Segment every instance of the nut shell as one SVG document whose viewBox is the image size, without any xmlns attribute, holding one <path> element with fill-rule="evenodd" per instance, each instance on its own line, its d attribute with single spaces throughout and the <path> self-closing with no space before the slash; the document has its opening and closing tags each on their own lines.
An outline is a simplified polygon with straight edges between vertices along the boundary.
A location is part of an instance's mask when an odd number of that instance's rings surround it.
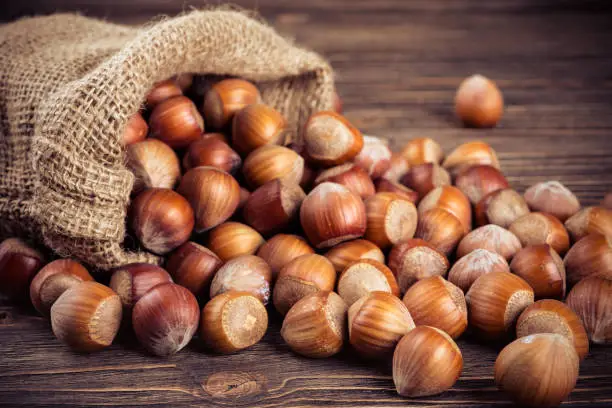
<svg viewBox="0 0 612 408">
<path fill-rule="evenodd" d="M 244 224 L 236 222 L 225 222 L 211 230 L 208 237 L 208 248 L 220 258 L 224 262 L 237 257 L 245 255 L 254 255 L 265 241 L 261 235 L 254 229 Z"/>
<path fill-rule="evenodd" d="M 435 208 L 439 208 L 447 211 L 456 217 L 460 221 L 464 228 L 465 233 L 471 231 L 472 227 L 472 209 L 469 201 L 465 195 L 457 188 L 453 186 L 442 186 L 434 189 L 421 199 L 418 208 L 419 216 L 430 210 Z"/>
<path fill-rule="evenodd" d="M 477 204 L 475 208 L 475 217 L 477 225 L 482 226 L 488 224 L 493 224 L 498 225 L 506 229 L 516 220 L 529 213 L 529 208 L 521 195 L 514 190 L 510 189 L 500 189 L 492 192 L 483 197 Z"/>
<path fill-rule="evenodd" d="M 451 255 L 463 237 L 465 228 L 459 219 L 449 212 L 440 208 L 433 208 L 419 215 L 418 225 L 415 234 L 415 238 L 420 238 L 430 243 L 437 249 L 447 255 Z"/>
<path fill-rule="evenodd" d="M 270 295 L 271 270 L 267 263 L 262 259 L 253 255 L 244 255 L 227 261 L 216 273 L 211 283 L 210 294 L 211 298 L 231 290 L 250 293 L 259 299 L 264 305 L 268 303 Z"/>
<path fill-rule="evenodd" d="M 604 277 L 595 276 L 591 276 L 583 279 L 575 285 L 567 296 L 566 303 L 580 318 L 590 339 L 593 343 L 607 345 L 612 344 L 612 281 Z"/>
<path fill-rule="evenodd" d="M 181 88 L 178 85 L 174 79 L 168 79 L 163 81 L 157 82 L 145 97 L 145 102 L 148 109 L 152 109 L 160 103 L 170 98 L 183 95 Z"/>
<path fill-rule="evenodd" d="M 476 249 L 457 260 L 448 273 L 448 280 L 460 288 L 465 293 L 469 290 L 473 283 L 482 275 L 492 272 L 511 272 L 508 263 L 503 256 L 495 252 L 490 251 L 486 249 Z"/>
<path fill-rule="evenodd" d="M 548 213 L 556 217 L 563 222 L 580 210 L 580 203 L 577 197 L 566 187 L 558 181 L 547 181 L 538 183 L 530 187 L 525 191 L 524 196 L 525 200 L 533 212 L 534 211 Z"/>
<path fill-rule="evenodd" d="M 443 167 L 452 175 L 455 176 L 459 174 L 464 170 L 475 165 L 489 165 L 497 169 L 500 169 L 499 163 L 496 152 L 494 150 L 491 146 L 484 142 L 478 141 L 471 141 L 463 144 L 454 149 L 446 158 L 443 163 Z"/>
<path fill-rule="evenodd" d="M 569 248 L 570 242 L 568 233 L 563 224 L 555 217 L 549 214 L 536 212 L 527 214 L 513 222 L 508 229 L 519 238 L 523 246 L 546 244 L 550 245 L 558 254 L 562 255 L 566 253 Z"/>
<path fill-rule="evenodd" d="M 361 151 L 364 143 L 363 137 L 360 131 L 356 128 L 344 117 L 336 112 L 328 111 L 321 111 L 311 116 L 308 120 L 304 128 L 303 137 L 306 153 L 310 162 L 317 165 L 327 167 L 339 165 L 351 160 Z"/>
<path fill-rule="evenodd" d="M 259 147 L 270 144 L 282 144 L 285 135 L 286 123 L 285 119 L 280 113 L 268 105 L 262 104 L 254 104 L 245 107 L 236 113 L 233 118 L 232 125 L 232 145 L 241 155 L 246 156 L 252 151 Z"/>
<path fill-rule="evenodd" d="M 521 243 L 517 236 L 511 232 L 497 225 L 490 224 L 478 228 L 472 231 L 461 240 L 457 249 L 457 256 L 460 258 L 477 249 L 486 249 L 490 251 L 495 252 L 503 256 L 506 260 L 510 260 L 522 247 Z"/>
<path fill-rule="evenodd" d="M 430 138 L 416 138 L 411 140 L 405 145 L 400 154 L 407 159 L 410 166 L 419 165 L 425 163 L 440 163 L 444 156 L 441 146 L 434 140 Z"/>
<path fill-rule="evenodd" d="M 342 272 L 350 263 L 362 259 L 371 259 L 383 263 L 386 261 L 383 253 L 380 248 L 371 242 L 363 239 L 357 239 L 352 241 L 344 242 L 335 246 L 328 251 L 325 255 L 328 259 L 333 264 L 335 269 L 338 274 Z"/>
<path fill-rule="evenodd" d="M 544 298 L 563 299 L 565 295 L 566 285 L 566 275 L 563 261 L 550 245 L 544 244 L 539 244 L 525 247 L 518 252 L 513 259 L 510 265 L 511 271 L 525 280 L 534 290 L 535 297 L 539 299 Z"/>
<path fill-rule="evenodd" d="M 304 159 L 294 151 L 285 147 L 273 145 L 266 145 L 256 149 L 249 154 L 244 161 L 242 170 L 245 178 L 249 185 L 255 189 L 274 179 L 281 179 L 291 184 L 299 184 L 302 180 L 304 169 Z"/>
<path fill-rule="evenodd" d="M 204 166 L 214 167 L 231 174 L 235 174 L 241 166 L 242 162 L 240 156 L 228 144 L 216 137 L 202 137 L 191 143 L 184 155 L 182 163 L 185 171 L 195 167 Z"/>
<path fill-rule="evenodd" d="M 449 266 L 449 262 L 445 255 L 429 243 L 421 239 L 409 239 L 395 245 L 389 253 L 388 264 L 397 279 L 401 293 L 404 293 L 412 285 L 419 280 L 428 278 L 434 276 L 445 276 Z"/>
<path fill-rule="evenodd" d="M 400 293 L 395 277 L 390 269 L 383 264 L 377 261 L 369 259 L 362 259 L 349 264 L 339 277 L 337 292 L 349 306 L 350 306 L 362 297 L 373 291 L 378 291 L 387 292 L 399 297 Z"/>
<path fill-rule="evenodd" d="M 13 300 L 27 299 L 30 282 L 43 266 L 45 261 L 43 255 L 38 251 L 30 246 L 19 238 L 8 238 L 0 243 L 0 293 L 8 297 Z"/>
<path fill-rule="evenodd" d="M 303 255 L 310 254 L 314 254 L 314 251 L 302 237 L 295 235 L 281 234 L 277 234 L 262 245 L 257 252 L 258 256 L 268 263 L 272 271 L 273 281 L 275 281 L 281 269 L 291 261 Z"/>
<path fill-rule="evenodd" d="M 455 97 L 455 110 L 457 115 L 466 126 L 482 128 L 491 127 L 495 126 L 500 119 L 503 113 L 504 105 L 503 97 L 501 92 L 494 82 L 483 76 L 477 74 L 467 78 L 460 84 Z"/>
<path fill-rule="evenodd" d="M 565 225 L 574 242 L 578 241 L 586 235 L 596 233 L 612 237 L 612 210 L 601 207 L 585 207 L 568 219 L 566 220 Z"/>
<path fill-rule="evenodd" d="M 180 164 L 177 156 L 171 147 L 161 141 L 154 139 L 148 139 L 128 146 L 126 152 L 127 166 L 135 176 L 133 190 L 133 194 L 137 194 L 148 188 L 165 188 L 172 189 L 177 183 L 181 175 Z"/>
<path fill-rule="evenodd" d="M 383 178 L 379 178 L 375 184 L 376 192 L 379 193 L 386 192 L 395 193 L 401 196 L 416 205 L 419 198 L 419 194 L 415 191 L 409 188 L 398 182 L 393 181 Z"/>
<path fill-rule="evenodd" d="M 353 163 L 345 163 L 345 164 L 333 167 L 322 171 L 316 178 L 314 182 L 315 186 L 325 182 L 329 182 L 341 184 L 355 194 L 364 199 L 372 196 L 377 192 L 371 178 L 363 168 Z"/>
<path fill-rule="evenodd" d="M 567 281 L 570 286 L 589 276 L 596 275 L 606 276 L 612 278 L 612 238 L 597 234 L 590 234 L 581 239 L 570 248 L 564 259 L 564 265 L 566 269 L 567 277 Z"/>
<path fill-rule="evenodd" d="M 195 295 L 208 295 L 210 284 L 216 272 L 223 263 L 218 256 L 208 249 L 194 242 L 189 241 L 178 248 L 171 254 L 166 263 L 166 269 L 176 283 L 188 289 Z"/>
<path fill-rule="evenodd" d="M 145 140 L 148 132 L 148 125 L 140 113 L 141 112 L 137 112 L 129 118 L 127 122 L 124 130 L 122 136 L 122 141 L 124 146 L 127 146 Z"/>
<path fill-rule="evenodd" d="M 421 198 L 427 195 L 433 189 L 451 184 L 451 179 L 449 173 L 443 168 L 436 163 L 426 163 L 413 166 L 401 177 L 401 183 L 417 192 Z"/>
<path fill-rule="evenodd" d="M 363 135 L 364 142 L 363 147 L 359 153 L 354 159 L 354 163 L 364 169 L 372 179 L 380 178 L 390 167 L 392 153 L 387 144 L 377 137 Z"/>
<path fill-rule="evenodd" d="M 193 142 L 199 139 L 204 130 L 204 122 L 194 103 L 188 98 L 184 96 L 178 96 L 165 100 L 156 105 L 149 118 L 150 136 L 160 140 L 167 144 L 174 149 L 184 148 Z"/>
<path fill-rule="evenodd" d="M 251 83 L 242 79 L 230 78 L 215 83 L 206 94 L 203 102 L 202 109 L 207 124 L 216 129 L 220 130 L 229 124 L 235 113 L 249 105 L 259 103 L 261 99 L 258 89 Z"/>
<path fill-rule="evenodd" d="M 455 180 L 455 184 L 468 198 L 472 204 L 476 205 L 484 196 L 497 190 L 509 188 L 509 185 L 505 177 L 500 170 L 489 165 L 475 165 L 470 167 L 458 174 Z"/>
<path fill-rule="evenodd" d="M 367 223 L 365 238 L 381 248 L 385 249 L 399 242 L 413 237 L 417 226 L 417 210 L 413 203 L 394 193 L 378 193 L 373 196 L 365 200 Z"/>
<path fill-rule="evenodd" d="M 138 300 L 156 285 L 164 283 L 172 283 L 172 279 L 168 273 L 162 268 L 154 264 L 140 263 L 134 263 L 115 269 L 111 277 L 109 287 L 118 294 L 125 309 L 131 309 Z"/>
</svg>

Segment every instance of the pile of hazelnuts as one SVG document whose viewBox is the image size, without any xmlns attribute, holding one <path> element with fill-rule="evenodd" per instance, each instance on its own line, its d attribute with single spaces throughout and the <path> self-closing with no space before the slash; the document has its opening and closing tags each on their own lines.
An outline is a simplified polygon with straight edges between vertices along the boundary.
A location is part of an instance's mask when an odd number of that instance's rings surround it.
<svg viewBox="0 0 612 408">
<path fill-rule="evenodd" d="M 438 143 L 429 138 L 411 139 L 399 153 L 392 153 L 384 139 L 364 135 L 340 114 L 341 106 L 312 115 L 296 136 L 280 112 L 264 104 L 256 86 L 236 77 L 215 82 L 200 101 L 185 97 L 193 77 L 184 75 L 157 84 L 146 98 L 146 109 L 132 117 L 123 135 L 128 166 L 136 177 L 127 221 L 129 230 L 143 249 L 164 257 L 164 267 L 142 263 L 122 266 L 95 279 L 82 264 L 67 258 L 46 263 L 41 253 L 18 238 L 6 239 L 0 246 L 0 290 L 15 299 L 27 294 L 39 314 L 50 317 L 55 337 L 77 351 L 94 351 L 111 345 L 123 321 L 128 321 L 141 345 L 155 355 L 165 356 L 181 351 L 198 331 L 200 340 L 217 353 L 232 353 L 258 343 L 268 329 L 268 301 L 283 318 L 281 337 L 295 353 L 316 359 L 336 355 L 347 343 L 365 359 L 393 358 L 393 379 L 399 395 L 411 397 L 433 395 L 451 388 L 463 369 L 462 353 L 454 341 L 469 328 L 484 341 L 516 339 L 501 351 L 494 366 L 495 383 L 519 403 L 537 406 L 559 405 L 576 385 L 580 362 L 588 353 L 589 343 L 612 344 L 612 194 L 599 206 L 582 208 L 576 196 L 558 181 L 539 182 L 520 194 L 509 186 L 493 149 L 482 140 L 461 144 L 446 156 Z M 495 84 L 482 76 L 471 76 L 460 85 L 455 102 L 457 115 L 472 127 L 494 126 L 503 112 L 503 98 Z"/>
</svg>

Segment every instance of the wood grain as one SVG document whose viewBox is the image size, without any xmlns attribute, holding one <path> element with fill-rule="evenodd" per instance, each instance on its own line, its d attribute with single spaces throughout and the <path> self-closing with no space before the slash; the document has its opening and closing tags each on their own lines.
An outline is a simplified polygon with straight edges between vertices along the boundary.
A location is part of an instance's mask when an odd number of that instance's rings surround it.
<svg viewBox="0 0 612 408">
<path fill-rule="evenodd" d="M 584 205 L 596 204 L 612 186 L 612 5 L 609 1 L 551 0 L 378 0 L 312 0 L 305 2 L 289 0 L 245 0 L 236 2 L 247 9 L 256 9 L 281 32 L 325 55 L 336 69 L 338 89 L 344 100 L 347 116 L 367 133 L 387 137 L 396 149 L 413 136 L 432 136 L 448 150 L 469 139 L 484 139 L 495 147 L 511 184 L 520 191 L 540 180 L 559 179 L 577 193 Z M 510 405 L 493 383 L 492 366 L 501 344 L 484 344 L 467 334 L 459 342 L 466 363 L 463 375 L 452 389 L 440 395 L 421 399 L 400 398 L 394 390 L 388 361 L 366 362 L 348 350 L 328 360 L 312 360 L 293 355 L 279 337 L 280 317 L 271 309 L 271 326 L 263 341 L 247 351 L 227 356 L 212 355 L 196 340 L 178 355 L 163 360 L 146 354 L 127 332 L 109 349 L 93 355 L 73 354 L 54 339 L 47 321 L 36 316 L 31 309 L 11 306 L 0 300 L 0 406 L 199 406 L 302 407 L 315 405 L 344 406 L 432 406 L 477 407 Z M 24 15 L 76 10 L 114 21 L 139 24 L 158 14 L 173 15 L 186 9 L 207 5 L 205 1 L 123 0 L 28 0 L 3 4 L 0 19 L 5 22 Z M 505 94 L 506 113 L 499 127 L 487 130 L 462 129 L 452 114 L 453 93 L 462 78 L 477 71 L 495 79 Z M 578 386 L 564 406 L 579 407 L 612 406 L 612 350 L 597 346 L 582 364 Z"/>
</svg>

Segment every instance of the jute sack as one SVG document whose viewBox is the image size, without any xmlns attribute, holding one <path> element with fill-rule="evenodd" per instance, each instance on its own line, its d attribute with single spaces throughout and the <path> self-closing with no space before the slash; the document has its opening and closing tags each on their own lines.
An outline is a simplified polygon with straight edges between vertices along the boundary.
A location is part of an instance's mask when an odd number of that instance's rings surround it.
<svg viewBox="0 0 612 408">
<path fill-rule="evenodd" d="M 146 252 L 128 252 L 123 247 L 126 230 L 126 215 L 134 176 L 127 170 L 120 138 L 129 117 L 140 109 L 146 94 L 156 82 L 180 73 L 194 73 L 238 76 L 255 82 L 261 91 L 264 101 L 282 112 L 297 129 L 313 111 L 332 108 L 333 73 L 327 62 L 317 54 L 301 48 L 279 35 L 271 28 L 243 12 L 222 9 L 192 12 L 143 27 L 130 27 L 73 15 L 61 14 L 22 20 L 0 27 L 0 234 L 2 238 L 9 236 L 25 236 L 45 244 L 60 255 L 73 257 L 97 268 L 108 269 L 131 262 L 156 262 L 159 258 Z"/>
</svg>

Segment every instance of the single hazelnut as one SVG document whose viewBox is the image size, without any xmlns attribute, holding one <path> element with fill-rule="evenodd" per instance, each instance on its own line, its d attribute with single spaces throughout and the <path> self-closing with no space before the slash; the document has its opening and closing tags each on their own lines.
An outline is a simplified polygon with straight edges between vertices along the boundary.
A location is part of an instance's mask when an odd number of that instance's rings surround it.
<svg viewBox="0 0 612 408">
<path fill-rule="evenodd" d="M 133 193 L 137 194 L 148 188 L 166 188 L 171 189 L 175 187 L 181 175 L 180 163 L 176 153 L 167 144 L 155 139 L 147 139 L 147 140 L 129 145 L 126 150 L 127 166 L 134 175 Z"/>
<path fill-rule="evenodd" d="M 130 207 L 129 214 L 130 226 L 138 239 L 146 249 L 157 254 L 166 254 L 179 246 L 188 240 L 194 227 L 194 213 L 187 200 L 174 191 L 167 189 L 152 188 L 142 192 L 134 199 Z"/>
<path fill-rule="evenodd" d="M 513 189 L 508 188 L 494 191 L 483 197 L 477 204 L 474 211 L 477 225 L 482 226 L 488 224 L 495 224 L 507 229 L 516 220 L 529 213 L 529 208 L 522 196 Z"/>
<path fill-rule="evenodd" d="M 408 172 L 411 167 L 407 159 L 403 156 L 399 154 L 392 153 L 388 170 L 383 173 L 382 178 L 393 181 L 397 182 Z"/>
<path fill-rule="evenodd" d="M 239 155 L 226 143 L 215 137 L 208 137 L 206 138 L 200 138 L 189 145 L 187 150 L 184 155 L 182 163 L 185 170 L 201 166 L 208 166 L 217 168 L 230 174 L 235 174 L 241 167 L 242 161 Z"/>
<path fill-rule="evenodd" d="M 186 73 L 182 73 L 177 75 L 173 78 L 178 87 L 184 92 L 190 88 L 192 86 L 194 78 L 194 74 Z"/>
<path fill-rule="evenodd" d="M 30 282 L 43 266 L 45 262 L 43 255 L 38 251 L 19 238 L 8 238 L 0 243 L 0 293 L 8 297 L 13 300 L 23 299 L 27 298 Z"/>
<path fill-rule="evenodd" d="M 380 248 L 371 242 L 363 239 L 358 239 L 341 243 L 331 248 L 325 255 L 332 264 L 339 275 L 349 264 L 355 261 L 363 259 L 371 259 L 383 263 L 386 261 L 383 253 Z"/>
<path fill-rule="evenodd" d="M 281 179 L 291 184 L 299 184 L 302 179 L 304 168 L 304 159 L 294 151 L 285 147 L 274 145 L 266 145 L 256 149 L 249 154 L 244 161 L 242 170 L 245 178 L 249 185 L 256 188 L 276 178 Z"/>
<path fill-rule="evenodd" d="M 198 140 L 204 129 L 204 122 L 194 103 L 189 98 L 182 96 L 178 96 L 166 100 L 156 105 L 151 114 L 149 121 L 150 131 L 151 137 L 161 140 L 173 148 L 184 148 L 194 141 Z"/>
<path fill-rule="evenodd" d="M 448 273 L 448 280 L 459 288 L 466 294 L 472 285 L 481 275 L 492 272 L 511 272 L 508 263 L 503 256 L 495 252 L 490 251 L 486 249 L 476 249 L 457 260 Z"/>
<path fill-rule="evenodd" d="M 264 335 L 268 327 L 268 315 L 265 307 L 258 298 L 246 292 L 229 291 L 212 298 L 204 307 L 201 313 L 200 336 L 209 348 L 220 353 L 232 353 L 249 347 L 259 342 Z"/>
<path fill-rule="evenodd" d="M 574 286 L 568 295 L 566 301 L 567 305 L 579 316 L 582 322 L 590 340 L 596 344 L 608 345 L 612 343 L 612 280 L 606 277 L 600 276 L 590 276 L 583 279 Z"/>
<path fill-rule="evenodd" d="M 451 179 L 449 174 L 446 170 L 436 163 L 425 163 L 413 166 L 401 177 L 401 183 L 417 192 L 420 198 L 424 197 L 431 191 L 438 187 L 446 186 L 451 184 Z"/>
<path fill-rule="evenodd" d="M 342 185 L 348 189 L 348 190 L 364 199 L 370 197 L 376 193 L 375 186 L 367 172 L 361 167 L 353 163 L 347 163 L 342 165 L 341 165 L 324 170 L 317 176 L 314 182 L 315 186 L 316 186 L 324 182 L 330 182 Z"/>
<path fill-rule="evenodd" d="M 139 112 L 137 112 L 129 118 L 123 131 L 122 136 L 122 142 L 124 146 L 127 146 L 145 140 L 148 132 L 148 125 L 147 123 Z"/>
<path fill-rule="evenodd" d="M 380 291 L 390 293 L 396 296 L 401 295 L 395 277 L 390 269 L 383 264 L 377 261 L 369 259 L 361 259 L 353 262 L 346 267 L 339 278 L 337 291 L 349 307 L 362 297 L 371 292 Z"/>
<path fill-rule="evenodd" d="M 114 270 L 109 284 L 110 288 L 118 294 L 121 300 L 124 309 L 132 309 L 135 303 L 150 290 L 158 284 L 167 283 L 172 283 L 172 279 L 168 273 L 162 268 L 156 265 L 144 263 L 135 263 L 120 267 Z"/>
<path fill-rule="evenodd" d="M 285 315 L 295 303 L 305 296 L 318 291 L 331 291 L 335 288 L 336 274 L 332 264 L 325 257 L 315 254 L 305 254 L 291 261 L 281 269 L 276 282 L 273 293 L 273 302 L 276 309 L 281 315 Z"/>
<path fill-rule="evenodd" d="M 565 256 L 564 263 L 567 275 L 567 282 L 571 286 L 577 283 L 588 276 L 597 275 L 607 276 L 612 278 L 612 237 L 605 236 L 600 234 L 591 234 L 586 236 L 573 245 Z"/>
<path fill-rule="evenodd" d="M 497 225 L 490 224 L 475 229 L 466 235 L 461 241 L 457 249 L 457 257 L 460 258 L 477 249 L 485 249 L 499 254 L 507 260 L 511 260 L 514 255 L 522 248 L 521 242 L 518 237 L 511 232 Z"/>
<path fill-rule="evenodd" d="M 498 387 L 521 406 L 544 407 L 551 407 L 559 405 L 571 392 L 574 388 L 579 374 L 579 358 L 573 346 L 565 337 L 558 334 L 542 333 L 519 338 L 511 343 L 502 350 L 495 361 L 495 381 Z"/>
<path fill-rule="evenodd" d="M 367 223 L 365 238 L 378 246 L 383 250 L 399 242 L 413 237 L 417 226 L 417 210 L 413 203 L 394 193 L 378 193 L 373 196 L 365 200 Z"/>
<path fill-rule="evenodd" d="M 568 339 L 574 346 L 578 355 L 581 360 L 585 358 L 589 350 L 589 340 L 584 327 L 580 319 L 567 305 L 560 301 L 551 299 L 542 299 L 534 303 L 525 309 L 520 315 L 516 325 L 516 332 L 518 338 L 540 333 L 553 333 L 562 335 Z"/>
<path fill-rule="evenodd" d="M 400 196 L 416 205 L 419 198 L 419 194 L 415 191 L 409 188 L 398 182 L 389 180 L 384 178 L 379 178 L 375 183 L 376 192 L 381 193 L 385 192 L 394 193 Z"/>
<path fill-rule="evenodd" d="M 132 323 L 135 334 L 141 345 L 151 353 L 158 356 L 168 356 L 181 350 L 190 342 L 198 327 L 200 315 L 200 310 L 196 298 L 187 288 L 171 283 L 163 283 L 154 287 L 141 297 L 134 306 L 132 312 Z"/>
<path fill-rule="evenodd" d="M 536 212 L 527 214 L 516 220 L 510 225 L 509 230 L 518 237 L 523 246 L 542 244 L 548 244 L 559 254 L 563 255 L 569 248 L 570 242 L 568 233 L 563 224 L 555 217 L 549 214 Z"/>
<path fill-rule="evenodd" d="M 227 261 L 216 273 L 211 283 L 210 294 L 211 298 L 231 290 L 250 293 L 261 301 L 264 305 L 267 304 L 270 296 L 270 284 L 272 275 L 271 270 L 267 263 L 262 259 L 253 255 L 244 255 Z"/>
<path fill-rule="evenodd" d="M 380 178 L 390 167 L 392 154 L 387 144 L 377 137 L 364 135 L 363 137 L 364 141 L 363 147 L 356 157 L 354 159 L 354 163 L 364 169 L 372 179 Z"/>
<path fill-rule="evenodd" d="M 354 349 L 361 355 L 368 358 L 378 358 L 390 355 L 394 350 L 401 338 L 415 327 L 414 323 L 408 310 L 399 298 L 390 293 L 374 291 L 364 296 L 351 305 L 348 311 L 349 340 Z"/>
<path fill-rule="evenodd" d="M 449 185 L 435 188 L 419 201 L 418 211 L 420 216 L 430 210 L 436 208 L 442 209 L 447 211 L 456 217 L 461 222 L 465 234 L 472 230 L 472 209 L 470 203 L 465 195 L 457 188 Z"/>
<path fill-rule="evenodd" d="M 556 217 L 563 222 L 580 210 L 580 203 L 577 197 L 566 187 L 558 181 L 547 181 L 538 183 L 530 187 L 525 191 L 524 196 L 525 200 L 532 211 L 548 213 Z"/>
<path fill-rule="evenodd" d="M 479 128 L 494 127 L 501 118 L 503 113 L 504 105 L 503 97 L 501 92 L 494 82 L 481 75 L 474 75 L 467 78 L 460 84 L 455 97 L 455 108 L 456 114 L 459 118 L 466 126 Z"/>
<path fill-rule="evenodd" d="M 111 345 L 119 329 L 122 317 L 122 306 L 119 296 L 108 287 L 93 281 L 86 281 L 73 286 L 61 294 L 50 309 L 51 324 L 54 335 L 63 343 L 75 350 L 88 352 L 102 349 Z"/>
<path fill-rule="evenodd" d="M 417 281 L 434 276 L 445 276 L 449 266 L 449 262 L 445 255 L 429 243 L 421 239 L 409 239 L 395 245 L 389 253 L 388 262 L 389 267 L 392 271 L 397 279 L 402 294 Z"/>
<path fill-rule="evenodd" d="M 365 206 L 360 197 L 351 192 L 344 186 L 334 183 L 325 182 L 314 188 L 303 201 L 300 210 L 300 221 L 303 229 L 310 243 L 318 249 L 334 246 L 342 242 L 363 236 L 366 230 L 366 215 Z"/>
<path fill-rule="evenodd" d="M 430 138 L 415 138 L 406 143 L 406 144 L 402 149 L 400 154 L 407 159 L 410 166 L 419 165 L 425 163 L 435 163 L 437 164 L 441 162 L 444 156 L 441 146 L 434 140 Z"/>
<path fill-rule="evenodd" d="M 453 386 L 459 377 L 463 368 L 463 359 L 460 349 L 446 333 L 433 327 L 421 326 L 412 330 L 401 339 L 394 352 L 393 359 L 393 380 L 398 394 L 405 397 L 419 397 L 440 394 Z"/>
<path fill-rule="evenodd" d="M 347 306 L 340 296 L 333 292 L 318 291 L 300 299 L 288 312 L 283 321 L 281 332 L 282 338 L 294 352 L 312 358 L 324 358 L 329 357 L 339 352 L 346 340 L 347 314 Z"/>
<path fill-rule="evenodd" d="M 311 116 L 304 127 L 303 136 L 307 156 L 310 162 L 319 166 L 329 167 L 339 165 L 351 160 L 361 151 L 364 143 L 363 137 L 360 131 L 341 115 L 335 112 L 329 111 L 321 111 Z"/>
<path fill-rule="evenodd" d="M 183 177 L 177 191 L 189 201 L 194 212 L 196 221 L 195 226 L 195 232 L 199 233 L 207 231 L 219 225 L 231 217 L 234 213 L 239 204 L 240 192 L 240 188 L 237 182 L 232 176 L 225 172 L 212 167 L 197 167 L 188 171 Z"/>
<path fill-rule="evenodd" d="M 565 295 L 566 285 L 566 275 L 563 261 L 551 246 L 546 244 L 529 245 L 518 251 L 512 260 L 510 268 L 513 273 L 522 278 L 533 288 L 535 297 L 539 299 L 546 298 L 563 299 Z"/>
<path fill-rule="evenodd" d="M 153 109 L 162 102 L 173 97 L 182 96 L 183 94 L 181 89 L 178 85 L 174 79 L 170 79 L 156 83 L 154 86 L 145 97 L 145 102 L 148 109 Z"/>
<path fill-rule="evenodd" d="M 243 255 L 254 255 L 260 247 L 265 241 L 261 235 L 254 229 L 244 224 L 236 222 L 225 222 L 211 230 L 208 237 L 208 248 L 220 258 L 224 262 Z"/>
<path fill-rule="evenodd" d="M 425 240 L 447 256 L 452 254 L 464 235 L 465 227 L 457 217 L 445 209 L 439 208 L 433 208 L 419 215 L 418 225 L 415 233 L 415 237 Z"/>
<path fill-rule="evenodd" d="M 206 94 L 203 102 L 202 109 L 206 123 L 215 129 L 220 130 L 230 123 L 235 113 L 250 105 L 259 103 L 261 99 L 259 91 L 252 83 L 241 79 L 232 78 L 223 80 L 214 84 Z"/>
<path fill-rule="evenodd" d="M 477 141 L 471 141 L 463 144 L 454 149 L 446 158 L 442 165 L 451 175 L 455 176 L 459 174 L 464 170 L 475 165 L 489 165 L 498 169 L 500 168 L 496 153 L 492 147 L 485 142 Z"/>
<path fill-rule="evenodd" d="M 174 282 L 188 289 L 195 295 L 201 295 L 208 294 L 210 285 L 214 275 L 223 263 L 218 256 L 208 249 L 192 241 L 188 241 L 172 252 L 167 261 L 166 265 L 166 269 L 171 276 Z"/>
<path fill-rule="evenodd" d="M 310 254 L 314 254 L 314 251 L 302 237 L 296 235 L 278 234 L 271 238 L 260 247 L 256 255 L 266 261 L 270 267 L 272 272 L 272 281 L 274 281 L 283 267 L 293 260 L 303 255 Z"/>
<path fill-rule="evenodd" d="M 573 241 L 576 242 L 588 234 L 597 233 L 611 237 L 612 237 L 612 210 L 601 207 L 585 207 L 565 221 L 565 226 Z"/>
<path fill-rule="evenodd" d="M 534 301 L 534 292 L 527 282 L 518 276 L 508 272 L 490 272 L 480 276 L 472 285 L 466 295 L 466 301 L 468 305 L 468 318 L 470 325 L 487 338 L 500 338 L 505 336 L 513 326 L 520 313 Z"/>
<path fill-rule="evenodd" d="M 453 338 L 459 337 L 465 330 L 468 324 L 467 305 L 462 290 L 438 275 L 423 279 L 418 281 L 407 290 L 403 298 L 404 303 L 410 312 L 416 326 L 431 326 L 443 331 Z"/>
<path fill-rule="evenodd" d="M 232 123 L 232 145 L 241 155 L 245 156 L 257 148 L 269 144 L 282 144 L 286 133 L 286 122 L 283 116 L 277 111 L 268 105 L 262 104 L 253 104 L 246 107 L 235 113 Z"/>
<path fill-rule="evenodd" d="M 69 259 L 59 259 L 49 263 L 41 269 L 34 277 L 30 285 L 30 298 L 33 305 L 38 312 L 44 316 L 49 316 L 51 308 L 55 301 L 68 289 L 82 282 L 94 280 L 86 268 L 76 261 Z"/>
<path fill-rule="evenodd" d="M 482 198 L 488 194 L 501 189 L 507 189 L 509 185 L 505 177 L 498 168 L 488 165 L 474 165 L 459 173 L 455 179 L 455 185 L 467 196 L 471 203 L 475 205 L 482 200 Z"/>
</svg>

